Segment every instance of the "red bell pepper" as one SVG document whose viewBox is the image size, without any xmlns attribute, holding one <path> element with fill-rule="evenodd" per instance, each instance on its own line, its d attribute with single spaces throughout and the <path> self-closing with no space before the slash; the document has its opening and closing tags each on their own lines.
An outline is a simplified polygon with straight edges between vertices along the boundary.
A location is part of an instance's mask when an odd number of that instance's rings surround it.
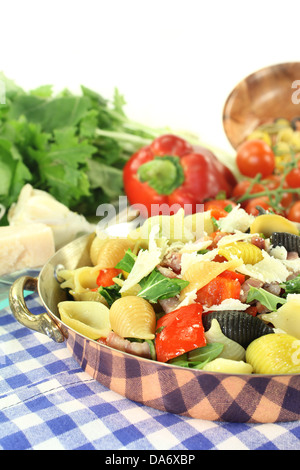
<svg viewBox="0 0 300 470">
<path fill-rule="evenodd" d="M 182 307 L 172 312 L 166 314 L 157 321 L 156 331 L 155 346 L 156 350 L 157 360 L 161 362 L 166 362 L 169 360 L 185 353 L 206 345 L 206 339 L 204 333 L 204 328 L 202 322 L 202 313 L 203 309 L 200 304 L 193 304 L 188 306 Z"/>
<path fill-rule="evenodd" d="M 241 286 L 245 279 L 245 276 L 232 271 L 226 270 L 218 276 L 212 280 L 206 285 L 197 291 L 197 296 L 196 301 L 205 306 L 209 308 L 214 305 L 219 305 L 223 301 L 229 299 L 239 299 L 240 296 Z"/>
<path fill-rule="evenodd" d="M 108 268 L 106 269 L 100 270 L 97 278 L 96 283 L 99 286 L 106 287 L 110 286 L 114 284 L 113 278 L 118 276 L 122 271 L 118 269 L 114 268 Z"/>
<path fill-rule="evenodd" d="M 197 204 L 201 204 L 207 199 L 215 197 L 218 193 L 223 192 L 229 197 L 236 182 L 235 178 L 231 171 L 218 160 L 214 154 L 204 147 L 193 147 L 182 138 L 172 135 L 164 135 L 157 138 L 149 145 L 141 149 L 133 155 L 126 164 L 123 171 L 123 179 L 125 192 L 131 205 L 136 204 L 143 205 L 145 209 L 140 208 L 141 214 L 146 217 L 160 214 L 165 215 L 170 215 L 169 207 L 176 204 L 180 206 L 170 212 L 176 213 L 179 207 L 184 207 L 186 213 L 194 213 L 197 209 Z"/>
</svg>

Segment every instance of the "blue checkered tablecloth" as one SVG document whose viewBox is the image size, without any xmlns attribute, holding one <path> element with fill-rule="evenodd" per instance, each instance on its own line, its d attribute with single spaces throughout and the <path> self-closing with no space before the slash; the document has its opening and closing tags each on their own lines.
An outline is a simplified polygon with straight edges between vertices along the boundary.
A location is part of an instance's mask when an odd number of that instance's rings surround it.
<svg viewBox="0 0 300 470">
<path fill-rule="evenodd" d="M 162 412 L 131 401 L 106 388 L 81 370 L 65 344 L 58 344 L 44 335 L 25 328 L 15 320 L 7 304 L 1 304 L 5 306 L 0 311 L 0 450 L 7 450 L 124 450 L 173 451 L 224 450 L 300 450 L 300 422 L 261 424 L 221 423 L 189 418 Z M 27 295 L 26 303 L 33 313 L 39 313 L 43 310 L 36 294 Z"/>
</svg>

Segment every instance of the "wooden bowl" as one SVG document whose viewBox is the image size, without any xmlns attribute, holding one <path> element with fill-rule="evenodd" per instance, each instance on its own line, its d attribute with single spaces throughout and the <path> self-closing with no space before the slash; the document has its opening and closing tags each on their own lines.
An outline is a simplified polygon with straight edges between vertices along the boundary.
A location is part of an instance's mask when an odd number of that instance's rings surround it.
<svg viewBox="0 0 300 470">
<path fill-rule="evenodd" d="M 225 103 L 223 111 L 223 124 L 225 132 L 232 146 L 237 149 L 249 134 L 259 126 L 264 123 L 272 121 L 277 118 L 284 118 L 291 120 L 296 117 L 300 116 L 300 62 L 293 62 L 274 65 L 259 70 L 251 74 L 239 83 L 231 92 Z"/>
</svg>

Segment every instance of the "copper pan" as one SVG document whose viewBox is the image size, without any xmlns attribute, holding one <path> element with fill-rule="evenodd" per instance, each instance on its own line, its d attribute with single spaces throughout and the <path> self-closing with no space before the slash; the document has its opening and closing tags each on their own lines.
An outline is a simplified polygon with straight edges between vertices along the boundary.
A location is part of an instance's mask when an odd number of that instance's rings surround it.
<svg viewBox="0 0 300 470">
<path fill-rule="evenodd" d="M 43 334 L 60 343 L 64 342 L 84 371 L 108 388 L 129 399 L 153 408 L 167 412 L 205 420 L 232 422 L 259 423 L 294 421 L 300 419 L 300 375 L 232 375 L 194 370 L 141 358 L 119 351 L 89 339 L 73 330 L 60 320 L 57 304 L 67 298 L 67 294 L 61 288 L 55 276 L 56 266 L 63 265 L 67 270 L 91 264 L 89 252 L 92 235 L 85 235 L 62 248 L 50 259 L 40 272 L 38 278 L 24 276 L 17 279 L 11 288 L 9 296 L 11 310 L 16 320 L 26 327 Z M 35 316 L 28 310 L 23 294 L 28 288 L 37 292 L 46 312 Z"/>
</svg>

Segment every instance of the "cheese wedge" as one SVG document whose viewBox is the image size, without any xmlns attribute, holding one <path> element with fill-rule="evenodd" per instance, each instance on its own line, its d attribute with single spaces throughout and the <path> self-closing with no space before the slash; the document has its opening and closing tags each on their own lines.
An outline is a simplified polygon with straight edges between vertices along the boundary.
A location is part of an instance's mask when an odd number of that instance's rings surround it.
<svg viewBox="0 0 300 470">
<path fill-rule="evenodd" d="M 55 249 L 53 233 L 50 227 L 39 223 L 36 223 L 17 226 L 8 226 L 0 227 L 0 275 L 6 274 L 27 268 L 35 268 L 44 265 L 49 258 L 54 254 Z"/>
</svg>

